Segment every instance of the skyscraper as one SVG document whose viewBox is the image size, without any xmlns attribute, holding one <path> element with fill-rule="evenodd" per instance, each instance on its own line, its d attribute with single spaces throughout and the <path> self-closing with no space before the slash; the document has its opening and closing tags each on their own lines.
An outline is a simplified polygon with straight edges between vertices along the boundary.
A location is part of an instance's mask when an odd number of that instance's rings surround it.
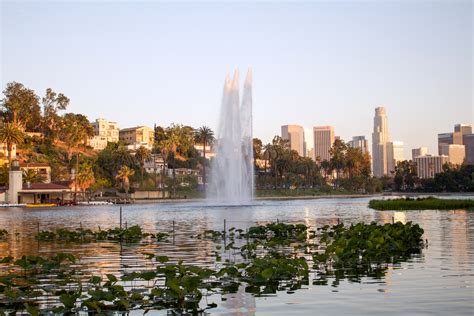
<svg viewBox="0 0 474 316">
<path fill-rule="evenodd" d="M 377 177 L 381 177 L 388 174 L 387 144 L 389 140 L 388 126 L 387 121 L 386 111 L 384 107 L 377 107 L 375 110 L 374 122 L 374 126 L 372 136 L 372 154 L 373 174 Z"/>
<path fill-rule="evenodd" d="M 300 156 L 304 157 L 306 148 L 305 149 L 304 131 L 303 127 L 298 125 L 283 125 L 285 126 L 281 126 L 281 137 L 284 139 L 289 140 L 291 149 L 297 151 Z"/>
<path fill-rule="evenodd" d="M 316 160 L 319 156 L 321 161 L 330 160 L 330 155 L 329 151 L 333 144 L 335 139 L 334 132 L 334 128 L 331 126 L 318 126 L 313 128 L 314 138 L 314 153 Z"/>
<path fill-rule="evenodd" d="M 405 160 L 404 159 L 404 143 L 400 141 L 394 141 L 392 142 L 388 142 L 387 145 L 387 162 L 388 174 L 390 174 L 394 171 L 397 164 L 397 162 Z"/>
<path fill-rule="evenodd" d="M 349 141 L 348 145 L 354 148 L 359 148 L 364 153 L 368 153 L 368 140 L 364 137 L 366 136 L 354 136 L 351 141 Z"/>
<path fill-rule="evenodd" d="M 426 147 L 421 147 L 413 149 L 412 150 L 412 161 L 414 162 L 416 157 L 423 156 L 427 155 L 428 153 L 428 148 Z"/>
</svg>

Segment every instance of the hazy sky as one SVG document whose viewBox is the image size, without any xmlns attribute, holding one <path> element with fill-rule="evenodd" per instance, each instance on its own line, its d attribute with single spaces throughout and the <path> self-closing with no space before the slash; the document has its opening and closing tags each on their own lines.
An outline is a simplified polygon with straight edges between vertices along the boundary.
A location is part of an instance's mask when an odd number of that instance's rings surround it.
<svg viewBox="0 0 474 316">
<path fill-rule="evenodd" d="M 334 125 L 337 134 L 347 141 L 354 135 L 364 135 L 371 141 L 374 108 L 382 104 L 387 108 L 391 139 L 405 141 L 405 158 L 411 157 L 411 148 L 424 145 L 435 151 L 438 133 L 451 131 L 455 122 L 473 123 L 473 1 L 431 1 L 308 2 L 286 3 L 281 2 L 199 3 L 113 1 L 47 2 L 1 1 L 1 84 L 3 89 L 8 81 L 20 81 L 41 95 L 48 86 L 72 99 L 69 110 L 86 114 L 91 121 L 100 116 L 115 121 L 122 127 L 178 122 L 195 126 L 207 125 L 216 128 L 225 74 L 239 68 L 243 73 L 250 65 L 254 76 L 254 136 L 269 142 L 283 124 L 299 124 L 307 128 L 319 125 Z"/>
</svg>

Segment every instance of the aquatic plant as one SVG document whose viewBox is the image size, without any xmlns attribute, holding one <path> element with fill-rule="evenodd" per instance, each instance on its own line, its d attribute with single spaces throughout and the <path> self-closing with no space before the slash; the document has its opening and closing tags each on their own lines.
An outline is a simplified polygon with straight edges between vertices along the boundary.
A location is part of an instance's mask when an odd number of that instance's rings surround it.
<svg viewBox="0 0 474 316">
<path fill-rule="evenodd" d="M 166 241 L 169 233 L 159 232 L 155 234 L 144 233 L 139 225 L 135 225 L 125 228 L 115 228 L 104 230 L 93 231 L 89 229 L 84 229 L 80 228 L 75 230 L 71 230 L 63 228 L 58 229 L 54 231 L 40 231 L 36 237 L 37 240 L 44 241 L 58 241 L 81 242 L 104 241 L 114 241 L 137 242 L 148 237 L 158 242 Z"/>
<path fill-rule="evenodd" d="M 369 200 L 369 207 L 373 209 L 380 210 L 445 210 L 468 209 L 474 209 L 474 199 L 440 199 L 432 197 L 427 197 L 425 198 L 402 198 L 398 199 L 376 200 Z"/>
</svg>

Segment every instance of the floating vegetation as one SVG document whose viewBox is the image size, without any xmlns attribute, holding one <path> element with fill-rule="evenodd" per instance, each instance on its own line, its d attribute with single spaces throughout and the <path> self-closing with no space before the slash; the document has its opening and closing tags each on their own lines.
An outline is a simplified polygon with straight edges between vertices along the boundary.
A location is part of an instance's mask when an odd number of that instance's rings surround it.
<svg viewBox="0 0 474 316">
<path fill-rule="evenodd" d="M 167 241 L 168 233 L 159 232 L 155 234 L 144 233 L 139 225 L 135 225 L 127 228 L 115 228 L 104 230 L 93 231 L 89 229 L 84 229 L 80 228 L 75 230 L 63 229 L 58 229 L 54 231 L 40 231 L 36 237 L 37 240 L 44 241 L 58 241 L 81 242 L 104 241 L 113 241 L 138 242 L 149 237 L 156 241 Z"/>
<path fill-rule="evenodd" d="M 432 197 L 427 197 L 425 198 L 402 198 L 398 199 L 378 200 L 373 200 L 369 201 L 369 207 L 378 210 L 445 210 L 468 209 L 474 209 L 474 199 L 440 199 Z"/>
<path fill-rule="evenodd" d="M 342 279 L 346 278 L 351 281 L 359 281 L 364 276 L 383 277 L 387 265 L 400 262 L 421 251 L 423 229 L 411 222 L 380 225 L 361 223 L 347 227 L 343 225 L 326 226 L 311 232 L 307 226 L 281 223 L 273 223 L 251 227 L 246 232 L 233 227 L 226 231 L 208 230 L 196 237 L 211 240 L 215 243 L 216 262 L 220 262 L 220 256 L 228 255 L 227 259 L 210 267 L 184 264 L 183 262 L 172 263 L 167 256 L 161 256 L 154 253 L 142 253 L 150 262 L 146 270 L 129 272 L 118 275 L 86 275 L 77 268 L 79 261 L 73 255 L 60 253 L 52 257 L 27 256 L 17 259 L 6 257 L 0 260 L 0 315 L 28 312 L 33 315 L 40 313 L 66 314 L 93 313 L 97 314 L 126 313 L 133 310 L 148 311 L 165 309 L 176 315 L 197 315 L 217 306 L 214 302 L 203 303 L 203 297 L 237 292 L 240 287 L 244 287 L 246 292 L 259 296 L 285 291 L 290 294 L 308 284 L 311 279 L 314 285 L 327 285 L 331 279 L 333 286 L 337 286 Z M 40 232 L 39 238 L 46 240 L 86 241 L 101 240 L 139 240 L 143 238 L 162 239 L 167 237 L 166 233 L 150 234 L 144 233 L 138 225 L 125 229 L 101 230 L 97 232 L 87 230 Z"/>
</svg>

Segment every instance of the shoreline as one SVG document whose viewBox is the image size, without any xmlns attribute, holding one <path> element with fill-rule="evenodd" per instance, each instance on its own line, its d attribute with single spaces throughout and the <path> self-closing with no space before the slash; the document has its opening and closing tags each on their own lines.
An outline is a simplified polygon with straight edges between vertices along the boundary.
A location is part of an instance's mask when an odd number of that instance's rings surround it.
<svg viewBox="0 0 474 316">
<path fill-rule="evenodd" d="M 472 196 L 474 199 L 474 192 L 444 193 L 438 193 L 434 192 L 428 193 L 406 192 L 383 192 L 385 193 L 365 194 L 338 194 L 316 195 L 288 196 L 270 196 L 266 197 L 264 196 L 254 197 L 254 201 L 277 200 L 302 200 L 325 199 L 345 199 L 370 197 L 391 197 L 404 196 L 408 197 L 425 196 Z M 165 203 L 193 203 L 206 201 L 206 198 L 190 198 L 188 199 L 181 198 L 177 199 L 136 199 L 133 204 L 142 204 Z"/>
</svg>

